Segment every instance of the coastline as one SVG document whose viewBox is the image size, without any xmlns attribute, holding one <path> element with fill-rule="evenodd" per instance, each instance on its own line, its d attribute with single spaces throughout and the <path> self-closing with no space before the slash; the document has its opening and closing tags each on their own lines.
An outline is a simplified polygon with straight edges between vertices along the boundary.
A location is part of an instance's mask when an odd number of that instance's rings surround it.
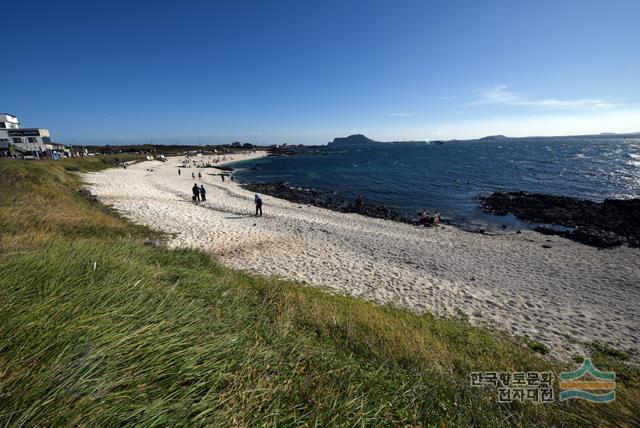
<svg viewBox="0 0 640 428">
<path fill-rule="evenodd" d="M 449 226 L 432 229 L 352 214 L 347 214 L 264 196 L 265 218 L 253 218 L 253 194 L 228 180 L 223 183 L 217 175 L 204 174 L 202 181 L 208 191 L 208 201 L 197 207 L 190 202 L 191 177 L 179 177 L 176 172 L 177 158 L 169 158 L 167 163 L 148 161 L 124 169 L 113 169 L 84 175 L 89 190 L 132 220 L 170 234 L 169 247 L 193 247 L 210 251 L 229 267 L 296 280 L 342 294 L 349 294 L 384 304 L 392 304 L 420 313 L 426 311 L 439 315 L 452 315 L 461 310 L 476 324 L 488 323 L 501 330 L 542 342 L 550 347 L 552 355 L 565 358 L 584 351 L 580 343 L 596 340 L 620 348 L 637 348 L 640 341 L 640 318 L 631 303 L 638 300 L 640 277 L 640 251 L 627 248 L 617 248 L 604 252 L 557 237 L 526 231 L 521 234 L 482 235 L 469 233 Z M 228 163 L 244 160 L 236 157 Z"/>
</svg>

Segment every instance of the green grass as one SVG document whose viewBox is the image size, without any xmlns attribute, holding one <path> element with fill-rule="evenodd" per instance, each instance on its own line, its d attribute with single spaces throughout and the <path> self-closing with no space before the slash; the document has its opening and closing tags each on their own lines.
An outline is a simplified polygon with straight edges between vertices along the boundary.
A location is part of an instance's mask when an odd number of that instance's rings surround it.
<svg viewBox="0 0 640 428">
<path fill-rule="evenodd" d="M 119 218 L 100 204 L 91 203 L 78 194 L 79 178 L 68 169 L 95 170 L 111 165 L 99 158 L 51 162 L 0 161 L 0 312 L 0 426 L 80 425 L 85 426 L 185 426 L 190 425 L 239 426 L 286 425 L 331 426 L 536 426 L 624 425 L 640 423 L 640 376 L 636 367 L 609 348 L 594 345 L 593 360 L 600 369 L 618 372 L 617 401 L 606 406 L 578 402 L 544 405 L 497 403 L 495 390 L 469 387 L 470 371 L 561 371 L 563 366 L 548 361 L 521 342 L 470 325 L 464 318 L 439 319 L 330 294 L 294 283 L 248 275 L 225 268 L 207 254 L 192 250 L 174 250 L 145 246 L 140 241 L 155 233 Z"/>
</svg>

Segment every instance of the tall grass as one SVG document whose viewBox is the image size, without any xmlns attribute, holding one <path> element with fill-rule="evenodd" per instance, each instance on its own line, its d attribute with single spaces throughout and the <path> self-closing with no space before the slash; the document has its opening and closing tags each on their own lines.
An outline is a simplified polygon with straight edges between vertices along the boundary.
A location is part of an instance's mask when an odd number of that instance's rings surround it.
<svg viewBox="0 0 640 428">
<path fill-rule="evenodd" d="M 239 426 L 286 425 L 343 426 L 440 426 L 572 426 L 604 424 L 620 425 L 639 423 L 639 373 L 613 353 L 595 352 L 596 365 L 619 373 L 618 399 L 611 405 L 590 405 L 580 402 L 542 405 L 497 403 L 495 391 L 469 387 L 470 371 L 561 370 L 561 365 L 544 360 L 520 342 L 470 325 L 463 319 L 439 319 L 326 293 L 294 283 L 243 274 L 223 267 L 207 254 L 192 250 L 173 250 L 144 246 L 139 239 L 154 233 L 126 221 L 78 195 L 79 178 L 65 168 L 99 169 L 109 165 L 96 158 L 79 164 L 72 161 L 32 163 L 0 161 L 0 178 L 6 184 L 0 197 L 0 371 L 0 426 L 82 425 L 87 426 L 184 426 L 188 425 Z"/>
</svg>

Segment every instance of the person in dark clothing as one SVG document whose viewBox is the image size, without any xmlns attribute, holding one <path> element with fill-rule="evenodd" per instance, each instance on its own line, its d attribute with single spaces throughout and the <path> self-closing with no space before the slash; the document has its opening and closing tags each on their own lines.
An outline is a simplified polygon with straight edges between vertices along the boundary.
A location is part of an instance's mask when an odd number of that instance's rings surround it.
<svg viewBox="0 0 640 428">
<path fill-rule="evenodd" d="M 259 194 L 256 193 L 255 196 L 254 200 L 255 200 L 256 211 L 255 216 L 262 216 L 262 200 Z"/>
<path fill-rule="evenodd" d="M 181 171 L 179 168 L 178 170 L 178 174 L 180 177 L 181 173 Z"/>
<path fill-rule="evenodd" d="M 221 179 L 223 183 L 225 180 L 225 175 L 223 174 L 221 174 Z"/>
<path fill-rule="evenodd" d="M 193 171 L 192 174 L 192 178 L 195 179 L 195 175 Z"/>
<path fill-rule="evenodd" d="M 201 185 L 200 188 L 200 200 L 204 202 L 205 200 L 206 202 L 206 191 L 203 185 Z"/>
<path fill-rule="evenodd" d="M 198 203 L 200 200 L 200 190 L 197 184 L 195 182 L 194 185 L 192 189 L 193 197 L 193 201 L 194 203 Z"/>
<path fill-rule="evenodd" d="M 198 172 L 198 178 L 202 178 L 202 176 L 200 172 Z"/>
</svg>

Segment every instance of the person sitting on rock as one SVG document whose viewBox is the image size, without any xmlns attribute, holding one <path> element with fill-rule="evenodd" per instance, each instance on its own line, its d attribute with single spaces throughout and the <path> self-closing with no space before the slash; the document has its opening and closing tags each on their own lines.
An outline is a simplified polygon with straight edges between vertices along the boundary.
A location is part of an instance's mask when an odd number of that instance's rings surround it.
<svg viewBox="0 0 640 428">
<path fill-rule="evenodd" d="M 433 217 L 432 222 L 432 224 L 434 227 L 439 225 L 441 221 L 440 213 L 439 210 L 436 210 Z"/>
<path fill-rule="evenodd" d="M 430 215 L 429 211 L 425 208 L 422 212 L 419 220 L 419 224 L 425 226 L 430 224 Z"/>
</svg>

